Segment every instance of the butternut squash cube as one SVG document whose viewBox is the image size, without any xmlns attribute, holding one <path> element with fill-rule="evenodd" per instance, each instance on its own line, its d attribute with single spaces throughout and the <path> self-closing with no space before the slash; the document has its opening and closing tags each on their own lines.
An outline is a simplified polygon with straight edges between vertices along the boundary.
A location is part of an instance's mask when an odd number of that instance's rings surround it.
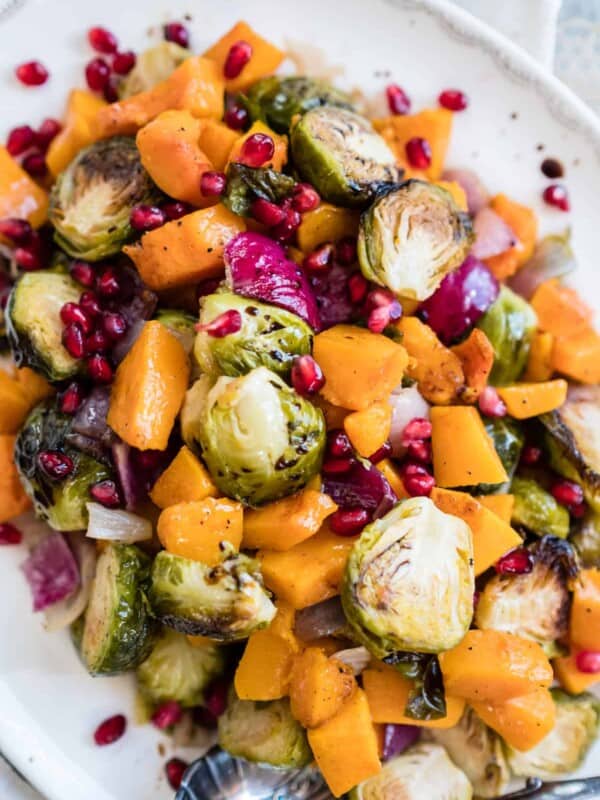
<svg viewBox="0 0 600 800">
<path fill-rule="evenodd" d="M 264 166 L 279 171 L 287 161 L 287 152 L 288 148 L 286 136 L 277 134 L 261 121 L 255 121 L 246 133 L 236 140 L 231 149 L 228 158 L 227 164 L 238 161 L 240 158 L 242 148 L 246 140 L 250 137 L 258 133 L 271 137 L 274 143 L 274 152 L 271 161 L 267 162 Z"/>
<path fill-rule="evenodd" d="M 465 385 L 465 377 L 462 365 L 458 355 L 442 344 L 432 329 L 416 317 L 403 317 L 397 324 L 397 328 L 401 332 L 403 345 L 411 359 L 407 369 L 407 375 L 416 381 L 420 392 L 426 400 L 437 405 L 445 405 L 457 400 Z"/>
<path fill-rule="evenodd" d="M 548 735 L 555 725 L 556 717 L 556 706 L 551 694 L 547 688 L 541 688 L 527 694 L 496 704 L 480 702 L 471 702 L 472 707 L 483 722 L 499 734 L 508 745 L 520 751 L 526 751 L 532 749 Z"/>
<path fill-rule="evenodd" d="M 74 88 L 69 94 L 65 121 L 62 129 L 52 141 L 46 155 L 46 163 L 51 174 L 56 177 L 65 169 L 81 149 L 90 145 L 99 138 L 99 130 L 96 123 L 98 112 L 108 104 L 92 92 Z"/>
<path fill-rule="evenodd" d="M 229 155 L 235 143 L 241 138 L 241 133 L 230 128 L 224 123 L 208 119 L 202 119 L 200 123 L 200 134 L 198 142 L 201 150 L 205 153 L 209 160 L 214 166 L 216 170 L 220 171 L 224 170 L 228 161 Z"/>
<path fill-rule="evenodd" d="M 570 622 L 570 638 L 573 644 L 580 649 L 595 651 L 600 651 L 600 570 L 596 568 L 581 569 L 579 580 L 575 582 L 572 599 Z"/>
<path fill-rule="evenodd" d="M 389 459 L 384 459 L 376 464 L 377 469 L 384 475 L 398 499 L 405 499 L 409 496 L 404 486 L 400 472 L 395 463 Z"/>
<path fill-rule="evenodd" d="M 22 425 L 30 409 L 30 404 L 22 387 L 16 379 L 10 377 L 4 372 L 0 370 L 0 434 L 9 434 L 16 433 Z"/>
<path fill-rule="evenodd" d="M 380 119 L 373 120 L 374 127 L 384 138 L 396 156 L 397 162 L 406 169 L 406 177 L 423 178 L 436 182 L 441 177 L 452 131 L 453 115 L 451 111 L 441 108 L 427 109 L 412 115 L 393 115 Z M 410 166 L 406 154 L 406 143 L 414 137 L 425 138 L 431 147 L 431 163 L 425 170 L 416 169 Z"/>
<path fill-rule="evenodd" d="M 247 549 L 267 549 L 277 551 L 285 551 L 317 533 L 326 517 L 337 511 L 337 506 L 329 495 L 310 489 L 306 489 L 296 494 L 271 503 L 258 509 L 248 509 L 244 516 L 243 547 Z"/>
<path fill-rule="evenodd" d="M 321 202 L 317 208 L 302 215 L 302 221 L 297 231 L 297 237 L 298 245 L 303 253 L 307 254 L 311 252 L 324 242 L 335 242 L 346 237 L 357 237 L 360 213 L 354 210 L 343 208 L 327 203 Z"/>
<path fill-rule="evenodd" d="M 515 501 L 514 495 L 510 494 L 498 494 L 496 495 L 482 495 L 477 497 L 477 500 L 486 508 L 498 516 L 505 522 L 510 524 Z"/>
<path fill-rule="evenodd" d="M 223 558 L 222 542 L 231 543 L 237 551 L 241 545 L 243 522 L 243 508 L 241 504 L 225 498 L 217 499 L 209 497 L 201 501 L 181 503 L 169 506 L 160 515 L 157 527 L 158 536 L 165 549 L 174 554 L 213 566 L 221 562 Z"/>
<path fill-rule="evenodd" d="M 567 337 L 556 337 L 552 354 L 552 365 L 554 370 L 584 384 L 595 384 L 600 382 L 600 335 L 590 327 L 577 334 Z"/>
<path fill-rule="evenodd" d="M 10 155 L 4 146 L 0 145 L 0 219 L 13 217 L 26 219 L 36 228 L 43 224 L 47 217 L 48 195 L 22 168 Z"/>
<path fill-rule="evenodd" d="M 509 386 L 498 387 L 498 393 L 505 404 L 509 415 L 516 419 L 528 419 L 554 410 L 562 406 L 566 399 L 568 386 L 567 382 L 563 378 L 550 381 L 531 383 L 520 383 Z"/>
<path fill-rule="evenodd" d="M 176 504 L 203 500 L 208 497 L 217 497 L 219 493 L 207 470 L 194 454 L 184 445 L 175 458 L 158 479 L 150 491 L 150 498 L 159 508 L 163 509 Z"/>
<path fill-rule="evenodd" d="M 530 259 L 533 254 L 537 238 L 538 226 L 536 214 L 532 209 L 513 200 L 504 194 L 498 194 L 491 199 L 490 206 L 508 225 L 514 231 L 516 243 L 504 252 L 485 260 L 487 265 L 498 280 L 504 280 L 509 277 Z"/>
<path fill-rule="evenodd" d="M 55 395 L 56 391 L 46 379 L 33 370 L 27 367 L 23 367 L 16 370 L 15 375 L 16 380 L 22 388 L 26 395 L 31 408 L 36 405 L 44 399 Z"/>
<path fill-rule="evenodd" d="M 0 434 L 0 523 L 6 522 L 12 518 L 26 511 L 30 506 L 30 501 L 23 488 L 14 461 L 14 448 L 16 437 L 8 434 Z"/>
<path fill-rule="evenodd" d="M 309 647 L 296 657 L 291 675 L 289 694 L 292 714 L 305 728 L 315 728 L 324 723 L 338 713 L 342 706 L 358 687 L 351 668 L 333 657 L 328 657 L 325 652 L 317 647 Z"/>
<path fill-rule="evenodd" d="M 540 382 L 550 380 L 554 372 L 554 368 L 552 362 L 552 356 L 555 338 L 552 333 L 540 331 L 539 330 L 534 332 L 531 343 L 526 369 L 523 377 L 524 381 L 531 382 Z"/>
<path fill-rule="evenodd" d="M 226 80 L 226 90 L 231 93 L 242 91 L 261 78 L 271 75 L 278 67 L 285 57 L 285 53 L 280 49 L 260 36 L 253 28 L 244 21 L 239 21 L 213 45 L 203 55 L 215 61 L 222 73 L 231 46 L 241 40 L 250 44 L 252 51 L 250 59 L 245 65 L 238 76 Z"/>
<path fill-rule="evenodd" d="M 556 677 L 563 689 L 571 694 L 580 694 L 599 682 L 600 676 L 598 673 L 589 673 L 581 672 L 577 666 L 577 654 L 581 651 L 573 646 L 569 655 L 557 658 L 552 661 Z"/>
<path fill-rule="evenodd" d="M 361 455 L 367 458 L 372 455 L 384 445 L 389 436 L 392 418 L 392 408 L 389 402 L 387 400 L 374 403 L 364 410 L 351 413 L 344 419 L 344 428 L 354 449 Z"/>
<path fill-rule="evenodd" d="M 245 700 L 264 701 L 275 700 L 287 695 L 294 661 L 294 652 L 286 640 L 267 629 L 253 632 L 248 640 L 242 657 L 235 672 L 234 684 L 236 692 L 239 698 Z"/>
</svg>

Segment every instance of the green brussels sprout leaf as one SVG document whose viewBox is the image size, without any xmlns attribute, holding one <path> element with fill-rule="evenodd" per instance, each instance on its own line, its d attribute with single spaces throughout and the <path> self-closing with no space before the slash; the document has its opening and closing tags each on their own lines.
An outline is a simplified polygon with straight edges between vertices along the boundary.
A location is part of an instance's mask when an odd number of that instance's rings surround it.
<svg viewBox="0 0 600 800">
<path fill-rule="evenodd" d="M 533 479 L 521 477 L 514 477 L 511 486 L 511 492 L 514 496 L 514 505 L 512 515 L 512 523 L 534 533 L 539 536 L 547 534 L 563 538 L 568 537 L 570 520 L 568 510 L 556 501 L 552 495 L 544 489 Z"/>
<path fill-rule="evenodd" d="M 479 484 L 475 486 L 465 487 L 462 490 L 477 495 L 482 495 L 509 492 L 510 480 L 513 476 L 519 463 L 521 453 L 525 440 L 525 436 L 521 425 L 513 419 L 507 416 L 502 418 L 488 418 L 484 420 L 485 429 L 492 440 L 496 451 L 509 478 L 509 481 L 501 484 Z"/>
<path fill-rule="evenodd" d="M 398 651 L 384 658 L 384 662 L 393 666 L 405 677 L 412 680 L 414 684 L 409 696 L 405 710 L 405 715 L 416 720 L 432 720 L 444 718 L 447 714 L 443 679 L 437 655 L 422 653 L 414 653 Z"/>
</svg>

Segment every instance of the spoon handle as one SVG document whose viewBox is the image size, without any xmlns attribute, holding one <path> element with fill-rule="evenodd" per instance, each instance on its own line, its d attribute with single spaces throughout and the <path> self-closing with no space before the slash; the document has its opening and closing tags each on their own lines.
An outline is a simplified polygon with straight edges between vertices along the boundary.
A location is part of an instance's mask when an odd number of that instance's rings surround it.
<svg viewBox="0 0 600 800">
<path fill-rule="evenodd" d="M 544 782 L 537 778 L 529 778 L 524 789 L 502 796 L 496 800 L 592 800 L 592 798 L 600 798 L 600 777 L 592 777 L 588 778 L 556 782 Z"/>
</svg>

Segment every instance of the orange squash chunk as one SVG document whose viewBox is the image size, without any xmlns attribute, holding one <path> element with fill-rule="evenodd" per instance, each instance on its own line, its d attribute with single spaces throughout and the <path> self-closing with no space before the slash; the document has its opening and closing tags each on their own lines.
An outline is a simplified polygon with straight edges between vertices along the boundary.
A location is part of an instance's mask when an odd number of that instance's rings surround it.
<svg viewBox="0 0 600 800">
<path fill-rule="evenodd" d="M 591 325 L 593 318 L 593 309 L 585 303 L 578 292 L 572 288 L 561 284 L 559 278 L 555 278 L 542 282 L 536 290 L 530 302 L 537 315 L 539 328 L 543 331 L 549 332 L 558 337 L 567 337 L 575 335 L 586 329 Z"/>
<path fill-rule="evenodd" d="M 277 551 L 285 551 L 317 533 L 326 517 L 337 511 L 337 506 L 329 495 L 310 489 L 305 489 L 296 494 L 271 503 L 258 509 L 250 509 L 246 511 L 244 518 L 243 547 L 247 549 L 267 549 Z"/>
<path fill-rule="evenodd" d="M 327 430 L 343 428 L 344 419 L 351 412 L 347 409 L 333 404 L 320 395 L 315 395 L 310 399 L 324 414 Z"/>
<path fill-rule="evenodd" d="M 441 108 L 427 109 L 412 115 L 393 115 L 380 119 L 373 120 L 373 125 L 386 141 L 396 156 L 397 163 L 405 168 L 406 177 L 417 178 L 425 178 L 435 182 L 440 179 L 443 170 L 452 130 L 453 115 L 451 111 Z M 416 169 L 410 166 L 406 154 L 406 145 L 409 140 L 416 137 L 427 139 L 430 146 L 432 155 L 430 166 L 424 170 Z"/>
<path fill-rule="evenodd" d="M 304 254 L 308 254 L 321 244 L 325 242 L 335 242 L 346 237 L 357 237 L 360 213 L 354 210 L 343 208 L 327 203 L 321 202 L 317 208 L 302 215 L 302 221 L 297 231 L 298 246 Z"/>
<path fill-rule="evenodd" d="M 563 689 L 571 694 L 580 694 L 596 684 L 600 681 L 600 675 L 597 673 L 591 673 L 581 672 L 577 666 L 577 655 L 580 649 L 572 647 L 569 655 L 556 658 L 552 661 L 556 677 Z"/>
<path fill-rule="evenodd" d="M 592 329 L 588 328 L 574 336 L 568 337 L 559 337 L 555 339 L 552 355 L 552 365 L 555 370 L 577 381 L 587 384 L 595 384 L 600 382 L 600 335 Z"/>
<path fill-rule="evenodd" d="M 468 212 L 468 206 L 466 193 L 461 184 L 456 181 L 439 180 L 434 183 L 449 192 L 459 209 L 465 212 Z"/>
<path fill-rule="evenodd" d="M 499 494 L 495 495 L 486 495 L 478 496 L 477 499 L 483 506 L 495 514 L 506 523 L 511 522 L 515 499 L 513 494 Z"/>
<path fill-rule="evenodd" d="M 16 439 L 15 435 L 0 434 L 0 523 L 5 522 L 27 510 L 30 506 L 30 501 L 23 488 L 14 461 L 14 447 Z"/>
<path fill-rule="evenodd" d="M 228 161 L 229 155 L 234 145 L 240 138 L 242 134 L 230 128 L 224 123 L 208 119 L 202 119 L 200 122 L 200 134 L 198 142 L 201 150 L 205 153 L 209 160 L 214 166 L 216 170 L 220 171 L 224 170 Z"/>
<path fill-rule="evenodd" d="M 531 208 L 518 203 L 503 194 L 497 194 L 490 202 L 491 207 L 509 226 L 513 231 L 517 240 L 516 244 L 504 252 L 485 260 L 487 265 L 498 280 L 503 280 L 509 277 L 532 257 L 537 239 L 538 226 L 536 214 Z"/>
<path fill-rule="evenodd" d="M 382 447 L 388 439 L 391 427 L 392 415 L 392 408 L 389 402 L 387 400 L 377 402 L 362 411 L 355 411 L 344 418 L 344 428 L 354 449 L 362 456 L 369 457 Z"/>
<path fill-rule="evenodd" d="M 286 640 L 267 629 L 254 632 L 249 638 L 235 674 L 234 683 L 235 689 L 239 698 L 244 700 L 265 701 L 278 699 L 287 695 L 294 661 L 294 652 Z"/>
<path fill-rule="evenodd" d="M 46 155 L 46 163 L 52 175 L 56 177 L 65 169 L 81 149 L 90 145 L 99 138 L 99 131 L 96 123 L 98 112 L 108 104 L 92 92 L 74 88 L 69 94 L 67 105 L 66 117 L 63 128 L 52 141 Z"/>
<path fill-rule="evenodd" d="M 240 503 L 224 498 L 217 499 L 209 497 L 201 501 L 181 503 L 169 506 L 160 515 L 157 527 L 158 538 L 168 552 L 190 559 L 199 561 L 214 567 L 223 560 L 222 542 L 231 543 L 237 551 L 242 541 L 243 517 L 243 508 Z"/>
<path fill-rule="evenodd" d="M 546 332 L 537 331 L 533 334 L 526 369 L 522 379 L 527 382 L 535 382 L 548 381 L 552 376 L 554 369 L 552 362 L 552 356 L 555 338 L 553 334 Z"/>
<path fill-rule="evenodd" d="M 579 649 L 596 651 L 600 651 L 600 569 L 590 568 L 581 570 L 578 581 L 574 585 L 570 621 L 570 639 Z"/>
<path fill-rule="evenodd" d="M 112 392 L 107 420 L 110 427 L 128 444 L 141 450 L 152 449 L 165 450 L 174 422 L 183 402 L 189 379 L 189 363 L 182 344 L 158 321 L 146 322 L 139 337 L 117 370 Z"/>
<path fill-rule="evenodd" d="M 299 652 L 302 648 L 302 644 L 295 634 L 294 629 L 295 625 L 296 611 L 291 605 L 280 599 L 275 602 L 277 610 L 276 615 L 271 622 L 268 628 L 269 632 L 280 637 L 286 641 L 294 653 Z"/>
<path fill-rule="evenodd" d="M 181 503 L 186 503 L 203 500 L 208 497 L 216 497 L 219 493 L 207 470 L 194 454 L 184 445 L 175 458 L 158 479 L 150 492 L 150 499 L 161 509 Z"/>
<path fill-rule="evenodd" d="M 384 475 L 398 499 L 404 499 L 409 496 L 405 489 L 399 469 L 394 462 L 389 459 L 384 459 L 376 464 L 377 469 Z"/>
<path fill-rule="evenodd" d="M 274 143 L 274 152 L 271 161 L 267 162 L 264 166 L 279 171 L 287 161 L 287 137 L 282 135 L 277 134 L 261 121 L 255 121 L 248 131 L 236 140 L 229 154 L 228 163 L 232 163 L 240 160 L 241 150 L 246 140 L 251 136 L 258 133 L 270 136 Z"/>
<path fill-rule="evenodd" d="M 285 57 L 285 53 L 277 47 L 263 38 L 249 25 L 244 21 L 239 21 L 232 28 L 204 53 L 204 57 L 215 60 L 222 74 L 231 46 L 239 41 L 247 42 L 252 47 L 252 55 L 237 77 L 226 80 L 226 91 L 231 92 L 236 92 L 244 90 L 259 79 L 273 74 Z"/>
<path fill-rule="evenodd" d="M 309 647 L 296 657 L 292 671 L 289 694 L 292 714 L 305 728 L 315 728 L 335 716 L 358 687 L 351 668 L 334 658 L 329 658 L 324 651 L 316 647 Z"/>
<path fill-rule="evenodd" d="M 498 387 L 498 393 L 505 404 L 509 415 L 517 419 L 528 419 L 561 407 L 566 399 L 568 385 L 566 381 L 561 379 L 556 379 L 551 381 L 532 383 L 520 383 L 509 386 Z"/>
<path fill-rule="evenodd" d="M 0 144 L 0 218 L 25 218 L 37 229 L 46 219 L 48 204 L 48 193 L 36 183 L 9 154 L 5 147 Z"/>
<path fill-rule="evenodd" d="M 0 371 L 0 434 L 9 434 L 16 433 L 22 425 L 30 409 L 30 404 L 26 395 L 22 387 L 15 378 L 12 378 L 2 371 Z"/>
<path fill-rule="evenodd" d="M 475 402 L 487 383 L 494 361 L 494 349 L 485 333 L 478 328 L 474 328 L 466 340 L 450 349 L 458 357 L 462 367 L 465 379 L 466 389 L 462 396 L 463 402 Z"/>
<path fill-rule="evenodd" d="M 456 353 L 443 345 L 431 328 L 416 317 L 404 317 L 396 324 L 402 335 L 402 343 L 411 359 L 407 369 L 408 376 L 417 381 L 420 393 L 430 402 L 437 405 L 443 405 L 455 402 L 465 386 L 465 377 L 461 361 Z"/>
<path fill-rule="evenodd" d="M 532 749 L 548 735 L 555 725 L 556 717 L 556 707 L 550 691 L 544 687 L 524 695 L 495 704 L 480 702 L 471 702 L 472 707 L 483 722 L 499 734 L 508 745 L 520 751 L 526 751 Z"/>
</svg>

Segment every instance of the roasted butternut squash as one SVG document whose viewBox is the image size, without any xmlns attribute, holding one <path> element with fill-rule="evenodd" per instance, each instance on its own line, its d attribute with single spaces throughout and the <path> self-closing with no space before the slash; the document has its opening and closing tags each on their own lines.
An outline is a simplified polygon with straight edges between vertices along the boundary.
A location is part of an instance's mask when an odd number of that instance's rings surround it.
<svg viewBox="0 0 600 800">
<path fill-rule="evenodd" d="M 333 404 L 320 395 L 315 395 L 312 399 L 313 404 L 320 408 L 324 414 L 327 430 L 343 428 L 344 419 L 350 413 L 350 410 Z"/>
<path fill-rule="evenodd" d="M 512 275 L 532 257 L 536 245 L 538 227 L 537 218 L 533 209 L 518 203 L 503 194 L 497 194 L 490 202 L 491 207 L 509 226 L 515 233 L 516 243 L 504 252 L 485 260 L 487 265 L 498 280 L 504 280 Z"/>
<path fill-rule="evenodd" d="M 368 458 L 383 446 L 388 439 L 391 427 L 392 415 L 392 409 L 390 403 L 386 400 L 374 403 L 364 410 L 351 413 L 344 419 L 344 428 L 354 449 L 361 455 Z"/>
<path fill-rule="evenodd" d="M 145 234 L 138 243 L 125 247 L 124 252 L 132 259 L 145 283 L 151 288 L 157 291 L 193 284 L 207 278 L 219 277 L 223 272 L 223 254 L 226 243 L 245 228 L 244 220 L 231 212 L 221 204 L 194 212 Z"/>
<path fill-rule="evenodd" d="M 466 340 L 450 349 L 459 359 L 464 375 L 466 387 L 461 399 L 465 402 L 475 402 L 486 385 L 494 363 L 494 350 L 492 345 L 484 332 L 478 328 L 474 328 Z"/>
<path fill-rule="evenodd" d="M 231 92 L 242 91 L 259 79 L 273 74 L 285 57 L 285 53 L 277 47 L 263 38 L 250 26 L 244 21 L 239 21 L 213 45 L 203 55 L 215 61 L 222 72 L 232 45 L 240 40 L 249 43 L 252 49 L 252 55 L 237 77 L 226 80 L 226 91 Z"/>
<path fill-rule="evenodd" d="M 17 381 L 22 388 L 26 395 L 31 407 L 37 404 L 42 400 L 54 395 L 56 391 L 46 379 L 33 370 L 27 367 L 23 367 L 15 370 L 15 377 Z"/>
<path fill-rule="evenodd" d="M 332 205 L 328 203 L 321 202 L 317 208 L 302 215 L 302 221 L 297 231 L 297 237 L 298 245 L 304 254 L 308 254 L 321 244 L 325 242 L 335 242 L 346 237 L 356 237 L 358 232 L 359 212 L 353 210 Z"/>
<path fill-rule="evenodd" d="M 562 284 L 557 277 L 543 282 L 539 285 L 530 301 L 537 315 L 539 328 L 558 337 L 571 337 L 590 327 L 593 319 L 593 310 L 583 300 L 578 292 L 574 289 Z"/>
<path fill-rule="evenodd" d="M 74 88 L 69 94 L 65 121 L 62 129 L 52 141 L 46 155 L 46 163 L 51 174 L 56 177 L 65 169 L 79 151 L 91 144 L 99 138 L 99 130 L 96 123 L 98 112 L 108 104 L 94 93 Z"/>
<path fill-rule="evenodd" d="M 550 381 L 531 383 L 521 383 L 510 386 L 498 387 L 498 393 L 505 404 L 509 415 L 517 419 L 528 419 L 561 407 L 566 399 L 568 385 L 566 381 L 561 379 L 556 379 Z"/>
<path fill-rule="evenodd" d="M 237 162 L 240 158 L 241 150 L 246 140 L 251 136 L 258 133 L 268 135 L 274 141 L 274 152 L 271 161 L 267 162 L 264 166 L 279 171 L 287 161 L 287 155 L 288 145 L 286 136 L 277 134 L 261 121 L 257 121 L 252 124 L 249 130 L 238 139 L 236 141 L 230 151 L 227 163 Z"/>
<path fill-rule="evenodd" d="M 575 584 L 573 591 L 570 621 L 570 639 L 577 648 L 587 650 L 600 651 L 600 570 L 595 568 L 582 569 L 578 580 Z"/>
<path fill-rule="evenodd" d="M 30 501 L 22 487 L 14 461 L 14 448 L 16 436 L 7 434 L 0 434 L 0 523 L 5 522 L 27 510 L 30 506 Z"/>
<path fill-rule="evenodd" d="M 9 434 L 16 433 L 23 423 L 28 413 L 30 406 L 24 390 L 15 378 L 11 378 L 4 372 L 0 370 L 0 434 Z"/>
<path fill-rule="evenodd" d="M 402 343 L 411 359 L 407 368 L 407 375 L 417 382 L 420 393 L 430 402 L 437 405 L 445 405 L 456 401 L 465 386 L 465 376 L 459 356 L 443 345 L 431 328 L 416 317 L 404 317 L 396 324 L 402 335 Z"/>
<path fill-rule="evenodd" d="M 508 745 L 520 751 L 526 751 L 532 749 L 553 729 L 556 719 L 556 707 L 551 694 L 547 688 L 541 688 L 525 695 L 513 698 L 500 703 L 494 704 L 482 702 L 471 702 L 472 707 L 485 724 L 498 733 Z"/>
<path fill-rule="evenodd" d="M 278 699 L 287 695 L 294 661 L 294 652 L 286 640 L 267 629 L 254 632 L 248 639 L 244 652 L 236 671 L 234 681 L 235 690 L 239 698 L 244 700 L 265 701 Z"/>
<path fill-rule="evenodd" d="M 208 497 L 200 501 L 178 503 L 163 510 L 158 520 L 157 531 L 160 542 L 168 552 L 193 560 L 199 561 L 214 567 L 223 560 L 222 542 L 229 542 L 237 551 L 241 545 L 243 525 L 243 508 L 240 503 L 224 498 L 217 499 Z"/>
<path fill-rule="evenodd" d="M 43 224 L 47 217 L 48 199 L 48 193 L 36 183 L 9 154 L 5 147 L 0 144 L 0 218 L 25 218 L 36 228 Z"/>
<path fill-rule="evenodd" d="M 317 533 L 326 517 L 337 511 L 337 506 L 329 495 L 308 488 L 296 494 L 271 503 L 258 509 L 248 509 L 244 516 L 243 547 L 247 549 L 267 549 L 277 551 L 286 551 Z"/>
<path fill-rule="evenodd" d="M 181 503 L 187 503 L 204 500 L 209 497 L 217 497 L 219 493 L 207 470 L 194 454 L 184 445 L 175 458 L 158 479 L 150 491 L 150 497 L 154 504 L 163 509 Z"/>
<path fill-rule="evenodd" d="M 568 377 L 585 384 L 595 384 L 600 382 L 600 335 L 590 328 L 574 336 L 568 337 L 559 337 L 555 339 L 552 355 L 552 363 L 553 369 Z"/>
<path fill-rule="evenodd" d="M 165 450 L 175 419 L 181 407 L 188 384 L 190 368 L 186 354 L 179 340 L 158 321 L 145 322 L 140 335 L 127 355 L 118 367 L 112 389 L 110 404 L 107 420 L 110 427 L 128 444 L 141 450 L 152 449 Z"/>
<path fill-rule="evenodd" d="M 296 611 L 290 604 L 278 598 L 275 603 L 277 610 L 276 615 L 271 622 L 268 629 L 272 634 L 284 639 L 288 644 L 294 653 L 299 653 L 303 645 L 294 633 Z"/>
<path fill-rule="evenodd" d="M 351 325 L 337 325 L 317 335 L 314 341 L 313 355 L 323 372 L 326 381 L 321 393 L 324 398 L 335 405 L 359 411 L 367 408 L 374 403 L 388 398 L 392 390 L 400 383 L 408 363 L 408 356 L 405 348 L 386 337 Z"/>
<path fill-rule="evenodd" d="M 384 459 L 375 465 L 388 481 L 398 499 L 403 499 L 409 496 L 405 489 L 399 469 L 394 462 L 389 459 Z"/>
<path fill-rule="evenodd" d="M 328 657 L 325 652 L 317 647 L 309 647 L 296 656 L 291 675 L 289 694 L 292 714 L 305 728 L 315 728 L 332 718 L 357 689 L 357 684 L 351 669 L 346 665 L 333 657 Z"/>
<path fill-rule="evenodd" d="M 393 115 L 380 119 L 373 120 L 373 125 L 386 141 L 396 156 L 397 163 L 404 167 L 406 177 L 415 178 L 425 178 L 435 182 L 440 179 L 444 166 L 445 160 L 451 137 L 453 117 L 452 112 L 442 108 L 427 109 L 412 115 Z M 410 166 L 406 154 L 406 143 L 414 137 L 425 138 L 431 147 L 431 159 L 430 166 L 424 170 L 419 170 Z"/>
<path fill-rule="evenodd" d="M 242 134 L 230 128 L 224 123 L 208 119 L 202 119 L 201 122 L 199 142 L 200 149 L 205 153 L 209 160 L 214 166 L 216 170 L 223 171 L 228 161 L 229 155 L 234 145 L 240 138 Z"/>
<path fill-rule="evenodd" d="M 482 495 L 477 497 L 477 500 L 486 508 L 495 514 L 506 523 L 510 523 L 515 501 L 514 495 L 510 494 L 495 494 L 493 495 Z"/>
<path fill-rule="evenodd" d="M 556 658 L 552 661 L 556 677 L 563 689 L 571 694 L 578 694 L 582 693 L 600 681 L 600 675 L 597 673 L 591 673 L 581 672 L 577 666 L 577 654 L 581 651 L 573 646 L 569 655 Z"/>
<path fill-rule="evenodd" d="M 461 184 L 455 181 L 438 180 L 435 185 L 439 186 L 449 192 L 459 209 L 465 212 L 468 212 L 468 206 L 466 193 Z"/>
<path fill-rule="evenodd" d="M 553 334 L 539 330 L 534 332 L 531 343 L 526 369 L 522 379 L 527 382 L 540 382 L 550 380 L 554 372 L 554 368 L 552 362 L 552 356 L 555 338 Z"/>
</svg>

